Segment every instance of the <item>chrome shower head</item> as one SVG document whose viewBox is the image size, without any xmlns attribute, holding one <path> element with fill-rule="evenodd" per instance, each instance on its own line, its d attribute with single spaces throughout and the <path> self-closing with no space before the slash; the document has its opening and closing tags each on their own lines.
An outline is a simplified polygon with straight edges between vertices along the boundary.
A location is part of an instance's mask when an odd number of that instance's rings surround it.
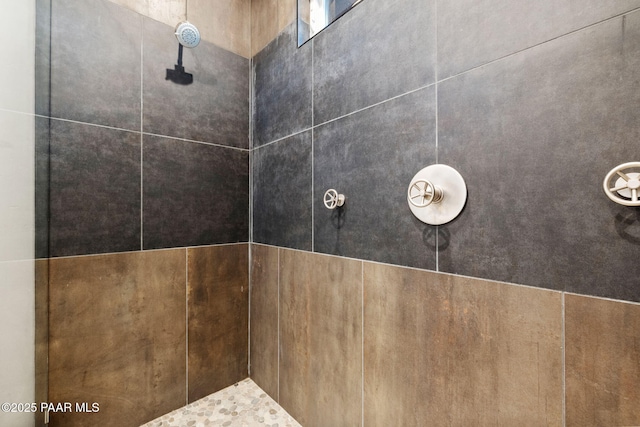
<svg viewBox="0 0 640 427">
<path fill-rule="evenodd" d="M 197 28 L 192 24 L 187 21 L 183 21 L 177 25 L 175 31 L 175 35 L 181 45 L 190 48 L 194 48 L 199 44 L 200 40 L 200 34 Z"/>
</svg>

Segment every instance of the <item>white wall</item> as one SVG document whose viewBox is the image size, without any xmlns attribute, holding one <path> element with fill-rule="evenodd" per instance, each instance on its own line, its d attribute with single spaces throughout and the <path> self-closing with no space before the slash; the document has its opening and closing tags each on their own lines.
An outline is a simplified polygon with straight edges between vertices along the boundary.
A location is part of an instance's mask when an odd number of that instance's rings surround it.
<svg viewBox="0 0 640 427">
<path fill-rule="evenodd" d="M 34 330 L 35 326 L 34 297 L 34 107 L 35 0 L 0 0 L 0 56 L 2 63 L 0 70 L 0 402 L 34 402 Z M 0 412 L 0 426 L 33 426 L 33 415 Z"/>
</svg>

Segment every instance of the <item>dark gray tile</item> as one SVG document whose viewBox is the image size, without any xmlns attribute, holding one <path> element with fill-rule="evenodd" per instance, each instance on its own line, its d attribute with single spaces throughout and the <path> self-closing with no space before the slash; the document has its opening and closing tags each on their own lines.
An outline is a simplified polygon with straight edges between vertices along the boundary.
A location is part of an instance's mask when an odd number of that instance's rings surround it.
<svg viewBox="0 0 640 427">
<path fill-rule="evenodd" d="M 318 127 L 314 136 L 314 207 L 315 251 L 358 258 L 431 269 L 435 268 L 435 227 L 426 225 L 415 218 L 407 205 L 406 192 L 411 179 L 422 168 L 435 162 L 435 101 L 433 88 L 427 88 Z M 323 195 L 331 187 L 346 196 L 345 206 L 330 211 L 323 205 Z"/>
<path fill-rule="evenodd" d="M 253 145 L 258 146 L 288 136 L 312 126 L 312 56 L 311 43 L 297 49 L 296 29 L 295 22 L 288 26 L 268 45 L 254 57 L 253 62 L 254 103 L 253 108 Z"/>
<path fill-rule="evenodd" d="M 312 196 L 311 191 L 312 185 L 311 130 L 255 150 L 253 154 L 253 237 L 255 242 L 306 250 L 312 250 Z"/>
<path fill-rule="evenodd" d="M 144 245 L 146 249 L 248 241 L 248 153 L 242 150 L 144 135 L 144 148 L 143 187 Z"/>
<path fill-rule="evenodd" d="M 640 6 L 640 0 L 633 0 L 622 2 L 594 0 L 568 0 L 560 2 L 552 0 L 531 1 L 521 0 L 438 0 L 437 10 L 438 20 L 438 68 L 439 78 L 444 78 L 527 48 L 631 10 Z"/>
<path fill-rule="evenodd" d="M 51 137 L 50 132 L 51 128 L 50 123 L 52 119 L 39 117 L 35 117 L 35 198 L 34 202 L 35 212 L 35 258 L 47 258 L 50 256 L 49 239 L 49 220 L 50 214 L 49 210 L 50 184 L 49 180 L 50 162 L 50 141 Z"/>
<path fill-rule="evenodd" d="M 51 256 L 60 256 L 127 251 L 140 249 L 140 135 L 136 133 L 56 120 L 50 122 L 50 190 L 49 216 L 50 222 L 49 243 Z M 39 166 L 45 152 L 39 152 Z M 39 188 L 44 188 L 47 181 L 39 182 Z"/>
<path fill-rule="evenodd" d="M 142 18 L 136 13 L 105 0 L 56 0 L 52 9 L 51 68 L 51 115 L 55 117 L 128 129 L 139 130 L 140 126 L 141 60 Z"/>
<path fill-rule="evenodd" d="M 338 20 L 314 39 L 314 123 L 318 124 L 434 82 L 436 51 L 435 0 L 406 0 L 402 2 L 391 2 L 383 0 L 367 0 Z"/>
<path fill-rule="evenodd" d="M 557 40 L 446 81 L 439 86 L 439 161 L 457 168 L 466 180 L 469 194 L 466 208 L 458 219 L 444 227 L 450 235 L 449 247 L 439 252 L 439 266 L 442 271 L 621 299 L 640 300 L 640 265 L 627 255 L 638 251 L 640 243 L 640 223 L 637 210 L 617 205 L 606 197 L 602 189 L 603 178 L 611 168 L 638 157 L 640 93 L 637 89 L 640 64 L 640 13 L 635 13 Z"/>
<path fill-rule="evenodd" d="M 36 51 L 35 56 L 35 113 L 44 116 L 50 116 L 50 91 L 51 65 L 50 61 L 51 47 L 51 0 L 36 0 L 36 30 L 35 47 Z"/>
<path fill-rule="evenodd" d="M 144 47 L 143 126 L 145 132 L 243 148 L 249 148 L 249 78 L 250 64 L 249 60 L 204 41 L 192 49 L 185 48 L 183 54 L 183 65 L 187 73 L 193 74 L 193 83 L 189 85 L 181 85 L 166 79 L 166 69 L 173 69 L 177 62 L 179 45 L 174 33 L 174 28 L 144 17 Z"/>
</svg>

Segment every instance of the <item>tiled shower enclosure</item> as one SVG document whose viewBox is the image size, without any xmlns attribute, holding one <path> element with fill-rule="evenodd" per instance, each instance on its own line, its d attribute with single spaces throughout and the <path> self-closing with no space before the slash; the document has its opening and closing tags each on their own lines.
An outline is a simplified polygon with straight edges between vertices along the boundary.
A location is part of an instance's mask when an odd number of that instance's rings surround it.
<svg viewBox="0 0 640 427">
<path fill-rule="evenodd" d="M 615 205 L 602 192 L 603 176 L 617 164 L 640 160 L 640 1 L 365 0 L 305 45 L 297 47 L 295 0 L 176 0 L 162 3 L 139 0 L 35 0 L 34 8 L 1 5 L 0 22 L 9 14 L 25 23 L 24 52 L 3 47 L 31 80 L 18 87 L 18 77 L 0 69 L 0 107 L 3 204 L 19 208 L 18 190 L 26 201 L 20 218 L 34 219 L 30 234 L 5 205 L 0 214 L 3 312 L 0 401 L 99 402 L 98 413 L 51 413 L 50 426 L 138 426 L 249 377 L 303 426 L 640 426 L 640 217 L 638 209 Z M 455 167 L 467 181 L 468 197 L 465 209 L 453 222 L 435 227 L 418 222 L 407 207 L 406 189 L 415 172 L 435 162 Z M 174 25 L 186 18 L 200 29 L 204 41 L 183 53 L 184 68 L 195 76 L 193 85 L 176 85 L 164 77 L 178 59 Z M 329 187 L 347 195 L 345 207 L 330 212 L 321 200 Z M 0 425 L 30 426 L 34 419 L 1 412 Z"/>
</svg>

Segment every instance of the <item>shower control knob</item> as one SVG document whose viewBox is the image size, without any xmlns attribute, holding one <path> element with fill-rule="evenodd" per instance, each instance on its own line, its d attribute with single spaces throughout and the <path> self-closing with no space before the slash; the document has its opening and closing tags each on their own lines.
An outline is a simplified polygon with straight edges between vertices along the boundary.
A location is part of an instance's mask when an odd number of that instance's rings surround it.
<svg viewBox="0 0 640 427">
<path fill-rule="evenodd" d="M 449 166 L 441 164 L 435 164 L 424 168 L 415 175 L 409 184 L 406 195 L 409 207 L 413 215 L 424 223 L 432 225 L 440 225 L 445 224 L 453 220 L 461 213 L 466 203 L 467 191 L 464 179 L 456 170 Z"/>
<path fill-rule="evenodd" d="M 410 184 L 408 191 L 408 199 L 411 204 L 417 207 L 425 207 L 433 203 L 439 203 L 442 199 L 444 195 L 442 189 L 429 181 L 424 179 L 417 179 Z"/>
<path fill-rule="evenodd" d="M 611 170 L 605 177 L 603 184 L 603 188 L 606 195 L 613 201 L 622 205 L 636 207 L 640 206 L 640 162 L 630 162 L 619 165 Z M 612 180 L 617 177 L 616 181 L 612 183 Z"/>
<path fill-rule="evenodd" d="M 332 210 L 338 207 L 344 206 L 345 198 L 344 194 L 340 194 L 334 189 L 330 189 L 325 192 L 323 200 L 325 207 Z"/>
</svg>

